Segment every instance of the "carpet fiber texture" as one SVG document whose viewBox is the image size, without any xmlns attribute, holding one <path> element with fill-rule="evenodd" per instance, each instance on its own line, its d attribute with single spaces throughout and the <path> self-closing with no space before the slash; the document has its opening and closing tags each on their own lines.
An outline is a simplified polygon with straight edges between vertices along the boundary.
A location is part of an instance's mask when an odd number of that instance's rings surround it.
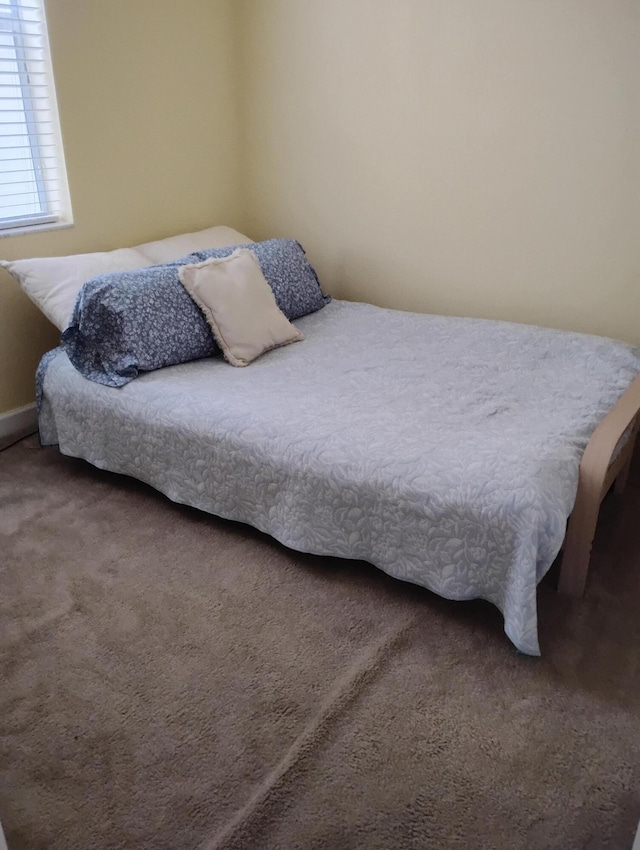
<svg viewBox="0 0 640 850">
<path fill-rule="evenodd" d="M 487 603 L 454 603 L 389 578 L 369 565 L 293 553 L 252 529 L 175 505 L 143 484 L 93 469 L 29 438 L 0 453 L 0 815 L 10 850 L 124 850 L 128 848 L 230 850 L 381 848 L 385 850 L 463 848 L 594 850 L 631 847 L 640 812 L 640 489 L 632 483 L 620 503 L 605 505 L 588 593 L 582 601 L 563 601 L 546 579 L 539 591 L 541 660 L 519 656 L 503 633 L 500 614 Z"/>
</svg>

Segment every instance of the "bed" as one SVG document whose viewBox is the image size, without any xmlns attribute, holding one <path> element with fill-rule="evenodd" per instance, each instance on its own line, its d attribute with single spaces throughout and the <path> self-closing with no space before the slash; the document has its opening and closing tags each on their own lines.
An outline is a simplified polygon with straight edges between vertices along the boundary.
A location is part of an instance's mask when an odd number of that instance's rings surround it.
<svg viewBox="0 0 640 850">
<path fill-rule="evenodd" d="M 61 348 L 46 356 L 40 370 L 40 432 L 42 442 L 104 469 L 142 479 L 175 501 L 259 528 L 293 550 L 366 560 L 396 578 L 423 586 L 447 599 L 486 599 L 503 612 L 505 633 L 521 653 L 539 655 L 536 588 L 565 543 L 559 590 L 575 596 L 583 592 L 600 502 L 612 483 L 620 491 L 628 474 L 640 406 L 640 350 L 624 343 L 592 336 L 502 322 L 416 314 L 337 300 L 295 321 L 305 341 L 271 351 L 244 369 L 233 369 L 220 355 L 149 371 L 117 389 L 84 378 Z"/>
</svg>

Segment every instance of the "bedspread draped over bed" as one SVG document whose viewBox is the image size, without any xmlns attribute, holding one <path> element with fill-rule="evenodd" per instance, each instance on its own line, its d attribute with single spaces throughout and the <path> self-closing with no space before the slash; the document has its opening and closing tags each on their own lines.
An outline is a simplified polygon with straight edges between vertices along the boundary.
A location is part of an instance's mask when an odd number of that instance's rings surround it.
<svg viewBox="0 0 640 850">
<path fill-rule="evenodd" d="M 149 372 L 119 390 L 91 383 L 74 370 L 63 352 L 50 357 L 43 378 L 41 440 L 102 468 L 143 479 L 174 500 L 257 527 L 295 550 L 369 561 L 393 576 L 422 585 L 449 599 L 487 599 L 503 611 L 506 633 L 521 652 L 539 655 L 535 588 L 559 552 L 575 497 L 580 459 L 593 429 L 640 371 L 640 352 L 629 345 L 601 338 L 506 323 L 413 314 L 335 300 L 324 309 L 295 322 L 307 337 L 302 344 L 273 351 L 245 369 L 234 369 L 217 357 Z"/>
</svg>

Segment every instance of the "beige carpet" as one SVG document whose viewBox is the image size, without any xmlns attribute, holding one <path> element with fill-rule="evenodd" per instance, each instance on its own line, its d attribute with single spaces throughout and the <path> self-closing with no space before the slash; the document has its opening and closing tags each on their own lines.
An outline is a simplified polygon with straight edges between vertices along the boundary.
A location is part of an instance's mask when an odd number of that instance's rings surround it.
<svg viewBox="0 0 640 850">
<path fill-rule="evenodd" d="M 29 438 L 0 453 L 0 815 L 10 850 L 171 849 L 371 848 L 630 849 L 640 810 L 640 489 L 629 489 L 616 515 L 604 516 L 594 573 L 585 601 L 562 602 L 547 581 L 540 590 L 542 660 L 519 656 L 502 632 L 501 616 L 486 603 L 451 603 L 387 577 L 369 565 L 294 554 L 253 530 L 174 505 L 147 487 L 64 457 Z"/>
</svg>

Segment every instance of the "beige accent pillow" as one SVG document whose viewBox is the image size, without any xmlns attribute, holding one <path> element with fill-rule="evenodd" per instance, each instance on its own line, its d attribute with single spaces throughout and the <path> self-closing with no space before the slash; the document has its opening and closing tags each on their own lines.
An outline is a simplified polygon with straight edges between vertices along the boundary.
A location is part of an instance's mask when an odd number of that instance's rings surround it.
<svg viewBox="0 0 640 850">
<path fill-rule="evenodd" d="M 203 312 L 216 340 L 228 362 L 235 366 L 246 366 L 262 354 L 272 349 L 304 339 L 303 334 L 293 326 L 278 307 L 273 293 L 261 270 L 259 263 L 253 252 L 246 249 L 238 249 L 227 257 L 210 259 L 202 263 L 186 265 L 180 268 L 179 275 L 181 282 L 191 297 Z"/>
</svg>

